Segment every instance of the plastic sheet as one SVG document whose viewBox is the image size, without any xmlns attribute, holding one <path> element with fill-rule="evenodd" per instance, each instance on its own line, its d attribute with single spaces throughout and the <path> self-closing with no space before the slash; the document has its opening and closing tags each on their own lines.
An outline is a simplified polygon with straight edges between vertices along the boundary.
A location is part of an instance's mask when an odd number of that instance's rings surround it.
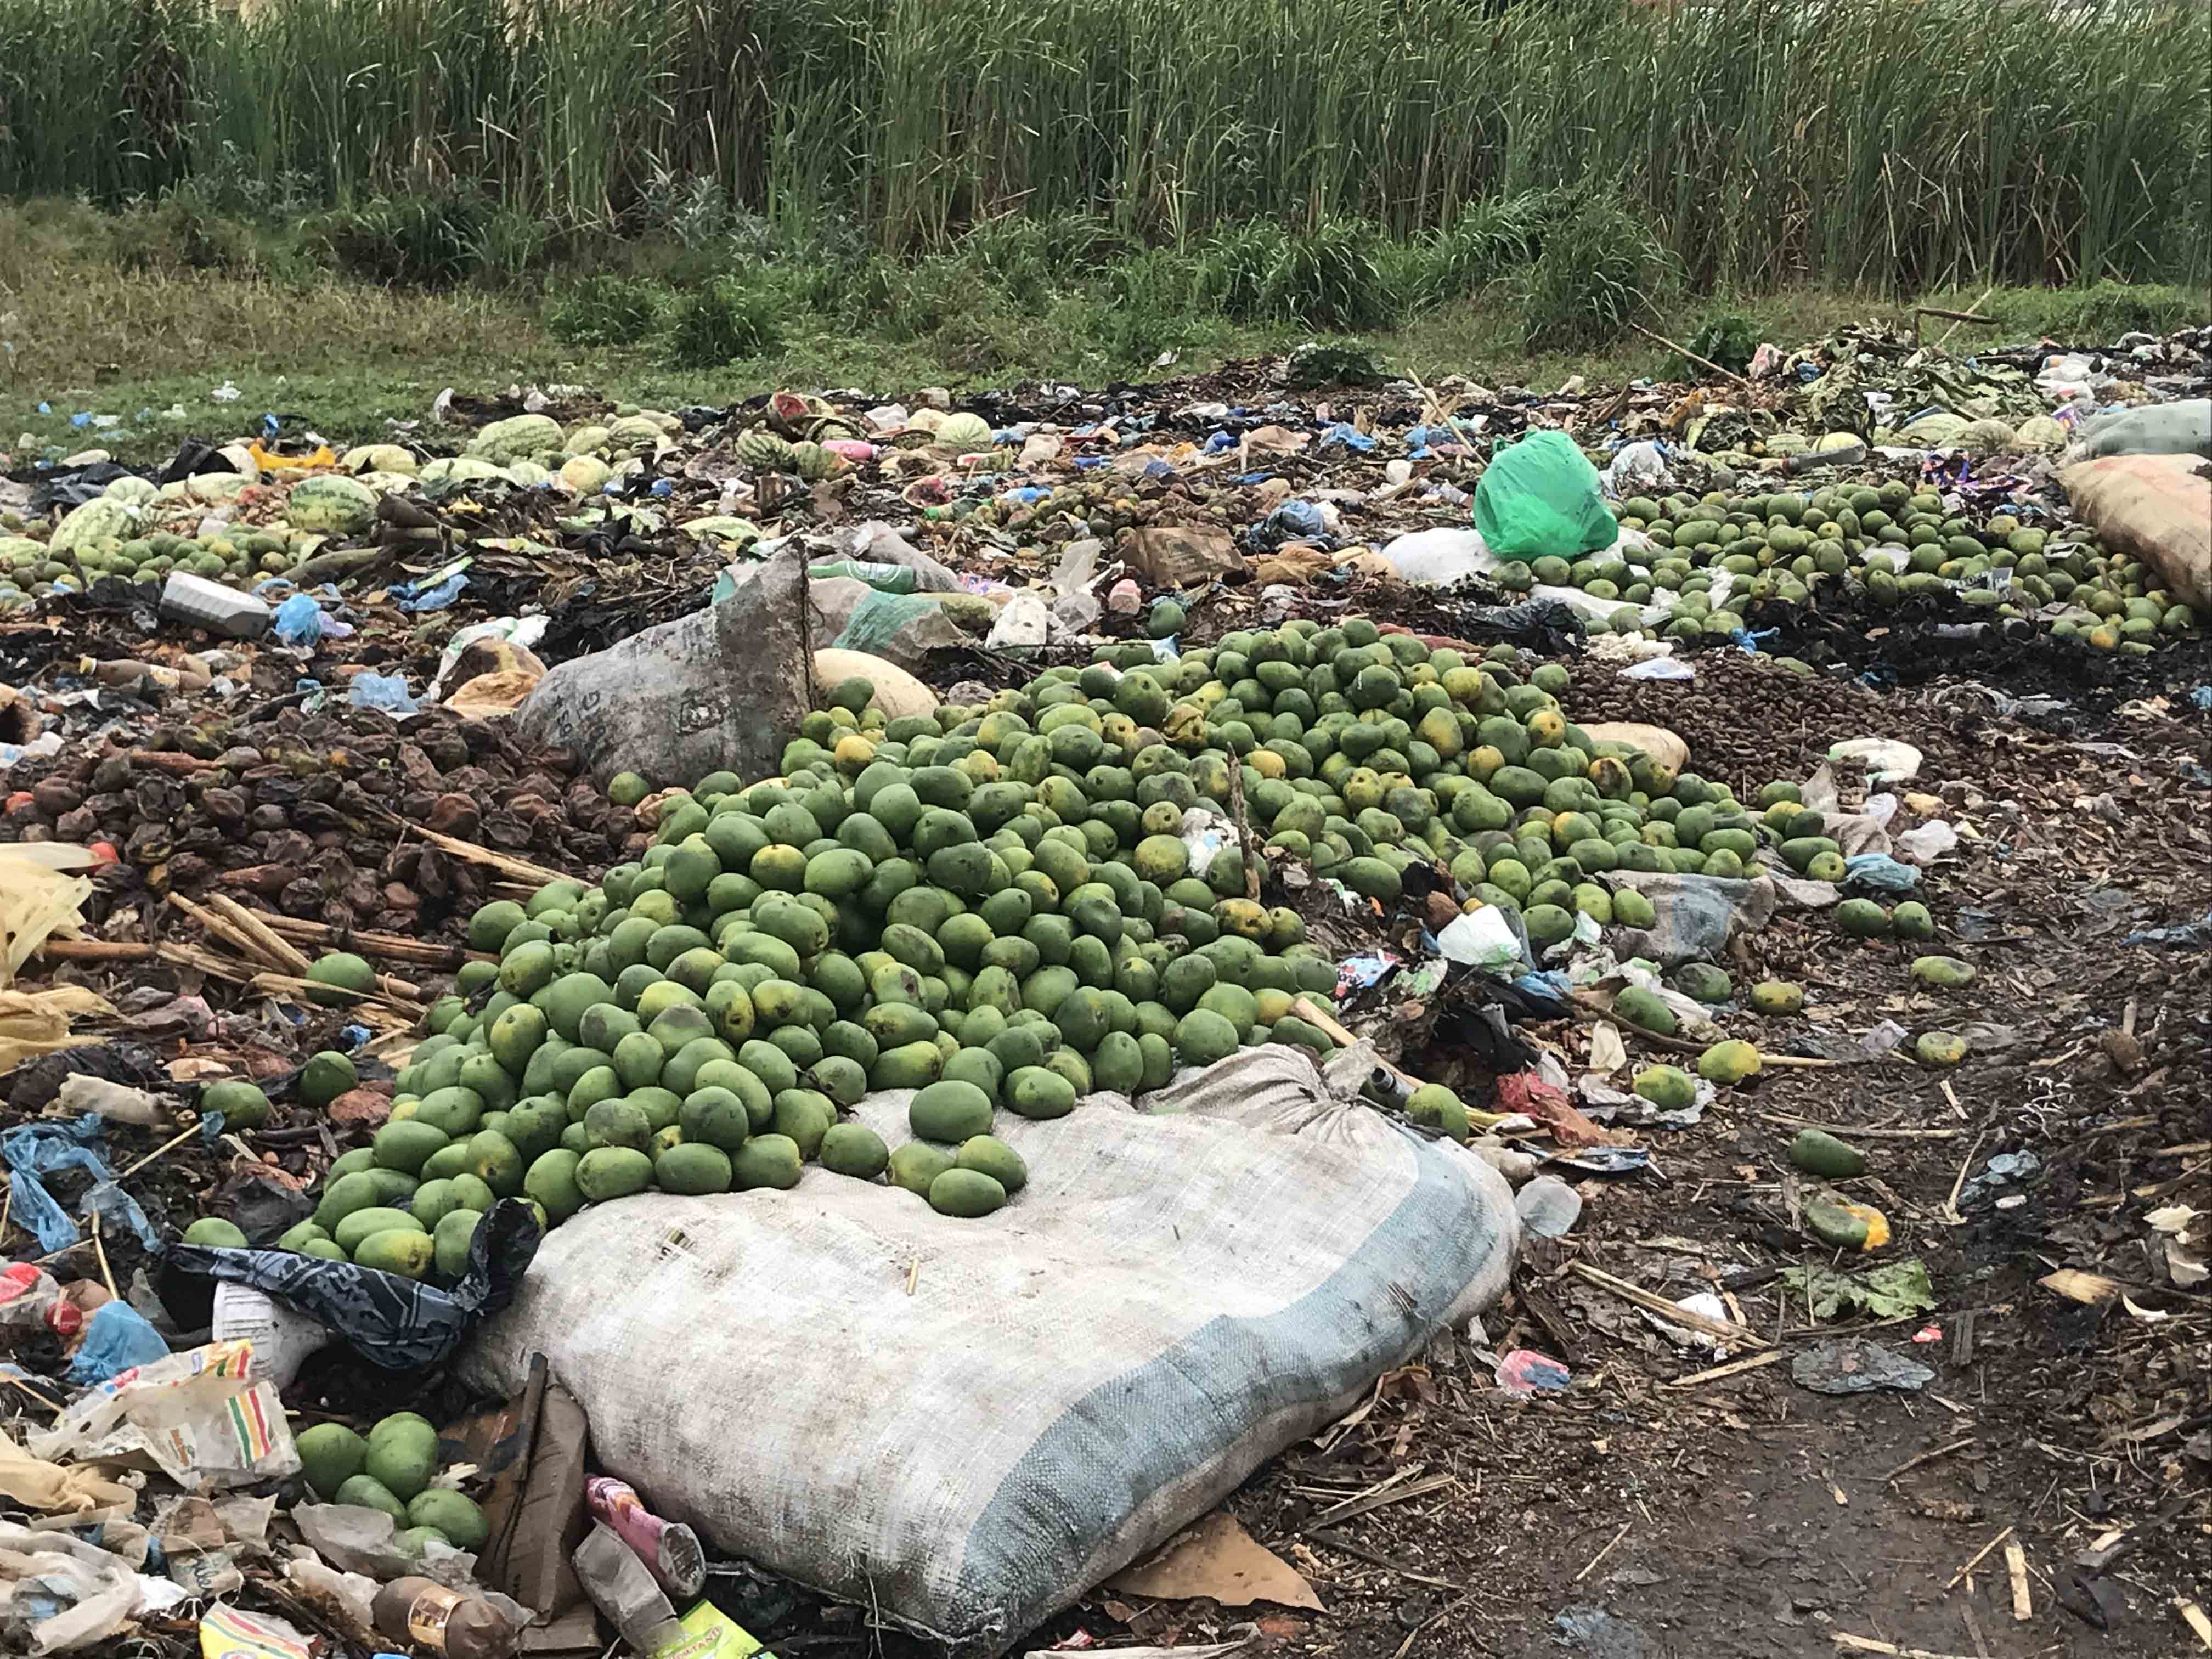
<svg viewBox="0 0 2212 1659">
<path fill-rule="evenodd" d="M 47 1191 L 40 1177 L 77 1169 L 89 1174 L 96 1183 L 109 1181 L 111 1170 L 92 1146 L 101 1137 L 102 1122 L 89 1113 L 71 1125 L 38 1123 L 20 1126 L 0 1136 L 0 1155 L 10 1167 L 14 1221 L 33 1233 L 45 1253 L 52 1254 L 78 1242 L 78 1228 Z"/>
<path fill-rule="evenodd" d="M 250 1285 L 317 1319 L 373 1364 L 393 1371 L 428 1367 L 447 1359 L 481 1320 L 507 1305 L 541 1242 L 537 1221 L 526 1202 L 501 1199 L 477 1226 L 465 1270 L 457 1285 L 444 1289 L 353 1264 L 277 1251 L 173 1246 L 163 1256 L 156 1291 L 181 1328 L 204 1328 L 213 1317 L 213 1280 Z"/>
</svg>

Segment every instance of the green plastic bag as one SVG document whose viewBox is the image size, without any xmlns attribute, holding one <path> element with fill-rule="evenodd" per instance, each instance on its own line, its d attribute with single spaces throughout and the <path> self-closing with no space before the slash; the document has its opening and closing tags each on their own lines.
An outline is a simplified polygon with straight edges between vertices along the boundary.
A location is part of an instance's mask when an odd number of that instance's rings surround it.
<svg viewBox="0 0 2212 1659">
<path fill-rule="evenodd" d="M 1490 551 L 1499 558 L 1526 562 L 1547 556 L 1568 559 L 1612 545 L 1620 537 L 1617 520 L 1604 501 L 1599 473 L 1565 433 L 1545 429 L 1496 453 L 1477 486 L 1474 507 L 1474 525 Z"/>
</svg>

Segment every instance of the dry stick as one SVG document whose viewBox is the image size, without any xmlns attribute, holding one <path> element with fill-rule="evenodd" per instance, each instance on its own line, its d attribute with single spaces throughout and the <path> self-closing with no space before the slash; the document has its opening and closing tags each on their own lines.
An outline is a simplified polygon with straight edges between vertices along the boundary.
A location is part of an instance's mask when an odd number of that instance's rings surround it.
<svg viewBox="0 0 2212 1659">
<path fill-rule="evenodd" d="M 261 918 L 274 933 L 311 945 L 346 947 L 362 954 L 438 968 L 455 968 L 466 960 L 497 961 L 495 953 L 473 951 L 396 934 L 356 930 L 343 932 L 323 923 L 303 919 L 272 915 Z"/>
<path fill-rule="evenodd" d="M 284 971 L 305 975 L 312 966 L 308 957 L 287 939 L 279 935 L 262 917 L 228 895 L 211 895 L 207 902 L 209 909 L 227 918 L 245 934 L 255 939 L 275 959 L 271 964 Z"/>
<path fill-rule="evenodd" d="M 378 809 L 381 816 L 434 846 L 464 859 L 500 871 L 521 881 L 543 884 L 570 878 L 564 874 L 422 826 L 384 809 Z"/>
<path fill-rule="evenodd" d="M 1976 1138 L 1959 1168 L 1953 1185 L 1940 1212 L 1942 1218 L 1952 1224 L 1962 1224 L 1963 1219 L 1957 1209 L 1957 1202 L 1970 1169 L 1987 1136 L 1986 1131 Z"/>
<path fill-rule="evenodd" d="M 1941 1653 L 1923 1649 L 1902 1647 L 1897 1644 L 1838 1632 L 1832 1634 L 1832 1642 L 1838 1646 L 1856 1651 L 1892 1656 L 1895 1659 L 1973 1659 L 1972 1656 Z"/>
<path fill-rule="evenodd" d="M 321 994 L 335 992 L 341 995 L 398 1002 L 421 1002 L 422 995 L 420 987 L 389 975 L 375 975 L 378 988 L 372 992 L 352 992 L 342 987 L 311 981 L 301 976 L 269 971 L 253 975 L 252 982 L 258 987 L 265 982 L 282 989 Z"/>
<path fill-rule="evenodd" d="M 134 749 L 129 752 L 129 760 L 133 765 L 166 772 L 174 775 L 186 775 L 214 767 L 217 763 L 176 751 L 158 751 Z"/>
<path fill-rule="evenodd" d="M 2016 1622 L 2027 1622 L 2033 1618 L 2033 1605 L 2024 1550 L 2016 1539 L 2007 1542 L 2004 1552 L 2010 1586 L 2014 1617 Z"/>
<path fill-rule="evenodd" d="M 410 1026 L 427 1015 L 427 1006 L 416 998 L 396 994 L 389 988 L 404 982 L 380 978 L 379 992 L 355 992 L 347 988 L 269 972 L 252 975 L 246 982 L 253 989 L 282 993 L 296 1000 L 302 997 L 329 1006 L 342 1006 L 358 1014 Z"/>
<path fill-rule="evenodd" d="M 1850 1126 L 1822 1122 L 1789 1114 L 1765 1112 L 1757 1115 L 1763 1120 L 1786 1127 L 1821 1130 L 1844 1138 L 1899 1139 L 1954 1139 L 1966 1133 L 1960 1128 L 1928 1129 Z M 1762 1055 L 1762 1063 L 1771 1063 L 1774 1057 Z"/>
<path fill-rule="evenodd" d="M 156 955 L 161 960 L 191 968 L 199 972 L 240 984 L 250 983 L 254 972 L 249 964 L 238 963 L 202 948 L 178 943 L 165 943 L 156 947 Z"/>
<path fill-rule="evenodd" d="M 1948 319 L 1954 323 L 1954 328 L 1946 331 L 1942 339 L 1948 340 L 1958 324 L 1972 323 L 1990 325 L 1997 325 L 2002 319 L 1980 314 L 1929 306 L 1916 306 L 1914 309 L 1914 333 L 1916 348 L 1922 344 L 1921 323 L 1923 317 L 1930 316 Z"/>
<path fill-rule="evenodd" d="M 58 1413 L 64 1409 L 62 1405 L 23 1379 L 8 1375 L 5 1379 L 49 1408 Z"/>
<path fill-rule="evenodd" d="M 1456 1484 L 1455 1477 L 1444 1473 L 1361 1499 L 1356 1499 L 1334 1506 L 1324 1512 L 1325 1518 L 1334 1520 L 1348 1520 L 1384 1506 L 1407 1501 Z"/>
<path fill-rule="evenodd" d="M 1967 319 L 1954 319 L 1954 322 L 1936 340 L 1936 349 L 1940 352 L 1954 334 L 1958 334 L 1958 325 Z M 1985 305 L 1989 305 L 1989 296 L 1998 292 L 1995 283 L 1991 283 L 1982 290 L 1982 299 L 1978 299 L 1973 305 L 1973 310 L 1981 310 Z M 1918 319 L 1912 319 L 1917 324 Z M 1990 320 L 1996 321 L 1996 318 Z"/>
<path fill-rule="evenodd" d="M 1228 768 L 1229 787 L 1233 819 L 1239 840 L 1240 854 L 1244 868 L 1247 900 L 1256 902 L 1260 894 L 1259 863 L 1254 853 L 1251 830 L 1245 805 L 1241 763 Z"/>
<path fill-rule="evenodd" d="M 1304 1534 L 1314 1543 L 1385 1569 L 1407 1580 L 1456 1592 L 1463 1591 L 1464 1585 L 1416 1571 L 1393 1559 L 1354 1543 L 1333 1531 L 1314 1531 Z"/>
<path fill-rule="evenodd" d="M 1330 1014 L 1302 994 L 1293 1003 L 1292 1012 L 1316 1027 L 1341 1046 L 1349 1047 L 1361 1041 Z M 1423 1086 L 1422 1080 L 1382 1056 L 1378 1051 L 1376 1062 L 1411 1090 Z M 1469 1118 L 1472 1123 L 1479 1115 L 1487 1116 L 1470 1110 Z"/>
<path fill-rule="evenodd" d="M 157 955 L 157 947 L 149 943 L 49 938 L 38 947 L 39 953 L 56 960 L 85 962 L 129 962 L 150 960 Z"/>
<path fill-rule="evenodd" d="M 1309 1520 L 1308 1527 L 1352 1517 L 1373 1509 L 1407 1499 L 1453 1483 L 1453 1476 L 1442 1474 L 1419 1480 L 1413 1479 L 1425 1466 L 1417 1462 L 1365 1490 L 1327 1508 Z"/>
<path fill-rule="evenodd" d="M 1890 1485 L 1909 1472 L 1977 1443 L 1977 1437 L 1968 1436 L 1948 1444 L 1920 1454 L 1892 1469 L 1882 1478 L 1881 1486 Z"/>
<path fill-rule="evenodd" d="M 1954 1589 L 1986 1558 L 2014 1534 L 2014 1528 L 2008 1524 L 1971 1558 L 1943 1586 L 1946 1591 Z"/>
<path fill-rule="evenodd" d="M 1774 1346 L 1766 1338 L 1738 1324 L 1719 1320 L 1687 1310 L 1657 1294 L 1605 1273 L 1581 1261 L 1575 1261 L 1570 1269 L 1588 1281 L 1687 1328 L 1739 1346 L 1764 1349 Z"/>
<path fill-rule="evenodd" d="M 2212 1650 L 2212 1620 L 2197 1602 L 2181 1595 L 2175 1595 L 2171 1603 L 2208 1650 Z"/>
<path fill-rule="evenodd" d="M 1577 1584 L 1590 1574 L 1627 1534 L 1633 1522 L 1624 1522 L 1606 1545 L 1570 1582 Z"/>
<path fill-rule="evenodd" d="M 272 952 L 253 934 L 179 894 L 171 893 L 167 901 L 205 930 L 260 966 L 284 971 L 305 971 L 292 969 L 289 960 Z"/>
<path fill-rule="evenodd" d="M 1692 361 L 1748 389 L 1753 385 L 1746 376 L 1729 370 L 1693 352 L 1679 343 L 1632 322 L 1628 325 L 1638 333 L 1656 343 L 1668 347 Z"/>
<path fill-rule="evenodd" d="M 103 1280 L 111 1297 L 114 1298 L 118 1296 L 111 1267 L 105 1252 L 101 1234 L 102 1215 L 96 1211 L 91 1220 L 90 1230 L 91 1238 Z"/>
<path fill-rule="evenodd" d="M 115 1178 L 118 1184 L 161 1157 L 199 1131 L 199 1123 L 196 1120 L 167 1141 L 140 1158 L 121 1171 Z"/>
<path fill-rule="evenodd" d="M 1787 1351 L 1777 1348 L 1747 1358 L 1735 1361 L 1674 1380 L 1664 1386 L 1675 1389 L 1686 1388 L 1727 1378 L 1779 1362 L 1788 1357 Z"/>
<path fill-rule="evenodd" d="M 1971 320 L 1994 321 L 1997 319 L 1982 319 L 1953 318 L 1953 326 L 1946 330 L 1936 343 L 1936 349 L 1942 349 L 1961 321 Z M 1985 304 L 1994 292 L 1994 285 L 1985 289 L 1983 295 L 1973 304 L 1972 309 L 1978 312 L 1981 305 Z M 1933 314 L 1942 315 L 1947 313 L 1936 312 Z"/>
<path fill-rule="evenodd" d="M 1626 1025 L 1641 1042 L 1674 1052 L 1702 1055 L 1708 1046 L 1692 1040 L 1652 1032 L 1617 1016 L 1610 1007 L 1585 993 L 1570 991 L 1570 1003 L 1579 1011 L 1587 1024 L 1606 1019 Z M 1761 1053 L 1761 1065 L 1812 1069 L 1833 1069 L 1848 1062 L 1817 1057 L 1804 1057 Z"/>
</svg>

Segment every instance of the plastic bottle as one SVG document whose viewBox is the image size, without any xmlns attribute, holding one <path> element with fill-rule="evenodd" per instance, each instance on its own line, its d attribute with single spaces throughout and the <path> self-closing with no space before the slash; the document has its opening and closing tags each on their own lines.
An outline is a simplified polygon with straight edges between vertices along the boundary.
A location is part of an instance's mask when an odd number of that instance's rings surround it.
<svg viewBox="0 0 2212 1659">
<path fill-rule="evenodd" d="M 373 1601 L 373 1617 L 377 1630 L 386 1637 L 456 1659 L 512 1659 L 518 1650 L 519 1634 L 502 1615 L 483 1600 L 450 1589 L 428 1578 L 410 1576 L 392 1581 L 379 1590 Z"/>
<path fill-rule="evenodd" d="M 571 1556 L 574 1567 L 589 1598 L 629 1644 L 641 1654 L 654 1654 L 682 1634 L 682 1626 L 669 1599 L 637 1553 L 605 1522 L 597 1521 Z"/>
<path fill-rule="evenodd" d="M 635 1490 L 619 1480 L 601 1476 L 586 1480 L 586 1498 L 593 1516 L 614 1530 L 653 1571 L 663 1588 L 679 1601 L 696 1595 L 704 1586 L 706 1560 L 695 1531 L 684 1524 L 668 1522 L 647 1510 Z"/>
</svg>

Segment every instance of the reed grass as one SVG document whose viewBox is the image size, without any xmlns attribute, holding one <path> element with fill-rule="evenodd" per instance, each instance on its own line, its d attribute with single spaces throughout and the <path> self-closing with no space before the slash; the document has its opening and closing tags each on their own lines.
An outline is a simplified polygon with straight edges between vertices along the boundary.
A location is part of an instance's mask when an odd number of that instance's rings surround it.
<svg viewBox="0 0 2212 1659">
<path fill-rule="evenodd" d="M 270 0 L 241 13 L 198 0 L 0 0 L 0 193 L 77 195 L 105 204 L 161 195 L 216 164 L 305 184 L 319 206 L 460 187 L 562 228 L 646 224 L 696 180 L 791 236 L 832 221 L 852 224 L 880 252 L 924 253 L 1009 216 L 1071 216 L 1131 245 L 1175 246 L 1249 221 L 1310 232 L 1357 221 L 1403 241 L 1450 229 L 1483 204 L 1548 189 L 1595 191 L 1625 203 L 1696 289 L 1811 281 L 1907 293 L 1945 283 L 2205 281 L 2212 265 L 2212 7 L 2145 0 L 2063 7 L 2033 0 L 1731 0 L 1660 10 L 1604 0 L 1522 0 L 1492 15 L 1465 0 L 1243 0 L 1230 9 L 1146 0 Z"/>
</svg>

